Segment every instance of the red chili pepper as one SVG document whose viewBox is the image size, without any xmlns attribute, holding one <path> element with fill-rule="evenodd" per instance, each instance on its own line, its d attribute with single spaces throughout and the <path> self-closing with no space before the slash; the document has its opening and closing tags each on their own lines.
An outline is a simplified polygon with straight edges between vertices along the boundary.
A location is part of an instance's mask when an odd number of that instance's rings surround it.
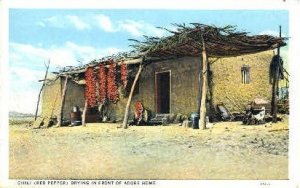
<svg viewBox="0 0 300 188">
<path fill-rule="evenodd" d="M 107 76 L 107 96 L 110 102 L 115 103 L 119 100 L 119 96 L 116 81 L 116 63 L 114 63 L 113 60 L 109 66 Z"/>
<path fill-rule="evenodd" d="M 143 110 L 143 106 L 141 101 L 137 101 L 135 105 L 136 115 L 136 119 L 140 119 L 142 115 Z"/>
<path fill-rule="evenodd" d="M 85 92 L 85 96 L 87 100 L 88 105 L 91 107 L 92 107 L 96 106 L 97 102 L 96 101 L 96 85 L 94 71 L 92 67 L 88 67 L 85 73 L 85 79 L 86 83 Z"/>
<path fill-rule="evenodd" d="M 120 71 L 122 84 L 124 88 L 126 88 L 128 80 L 128 72 L 127 65 L 123 62 L 125 61 L 122 61 L 120 67 Z"/>
<path fill-rule="evenodd" d="M 104 104 L 106 102 L 107 98 L 107 76 L 105 68 L 106 67 L 102 64 L 99 65 L 98 79 L 98 83 L 99 89 L 98 87 L 99 99 L 99 103 Z"/>
</svg>

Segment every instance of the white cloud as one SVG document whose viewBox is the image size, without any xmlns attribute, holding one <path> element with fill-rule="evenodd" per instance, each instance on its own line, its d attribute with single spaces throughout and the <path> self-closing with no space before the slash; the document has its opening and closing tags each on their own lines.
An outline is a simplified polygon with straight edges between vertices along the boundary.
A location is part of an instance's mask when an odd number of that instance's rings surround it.
<svg viewBox="0 0 300 188">
<path fill-rule="evenodd" d="M 97 14 L 99 15 L 94 16 L 94 18 L 97 22 L 98 26 L 102 29 L 107 32 L 113 32 L 117 31 L 113 28 L 113 25 L 109 17 L 101 14 Z"/>
<path fill-rule="evenodd" d="M 90 28 L 89 24 L 88 24 L 84 22 L 76 16 L 69 15 L 65 17 L 79 30 L 89 29 Z"/>
<path fill-rule="evenodd" d="M 38 91 L 37 91 L 33 89 L 26 89 L 28 90 L 16 91 L 11 91 L 9 96 L 10 102 L 9 111 L 15 111 L 25 113 L 32 113 L 32 115 L 35 111 L 37 100 L 38 95 Z"/>
<path fill-rule="evenodd" d="M 63 28 L 65 25 L 64 20 L 56 16 L 51 16 L 53 17 L 49 17 L 43 20 L 43 22 L 46 26 L 48 24 L 54 27 Z"/>
<path fill-rule="evenodd" d="M 127 21 L 120 22 L 119 25 L 120 28 L 119 29 L 120 31 L 124 30 L 128 32 L 132 35 L 135 36 L 139 36 L 143 35 L 142 31 L 143 27 L 143 23 L 142 25 L 141 23 L 130 20 L 125 20 Z"/>
<path fill-rule="evenodd" d="M 45 73 L 45 70 L 33 70 L 29 68 L 21 67 L 11 67 L 10 69 L 10 73 L 11 85 L 9 97 L 10 102 L 9 103 L 9 110 L 12 111 L 16 111 L 26 113 L 34 113 L 35 107 L 35 105 L 37 101 L 38 92 L 38 88 L 40 88 L 41 83 L 38 83 L 38 80 L 43 78 Z"/>
<path fill-rule="evenodd" d="M 45 27 L 46 26 L 44 22 L 40 21 L 41 22 L 37 22 L 36 24 L 41 27 Z"/>
<path fill-rule="evenodd" d="M 118 48 L 111 47 L 106 49 L 104 49 L 106 50 L 102 52 L 105 53 L 107 55 L 112 55 L 117 53 L 121 51 L 122 51 L 122 50 Z"/>
<path fill-rule="evenodd" d="M 44 19 L 36 23 L 38 26 L 42 27 L 51 26 L 49 27 L 64 28 L 73 27 L 78 30 L 92 29 L 92 26 L 96 27 L 106 32 L 126 32 L 135 37 L 141 37 L 142 35 L 146 35 L 160 37 L 164 36 L 168 33 L 166 31 L 157 28 L 151 24 L 141 20 L 132 20 L 128 19 L 126 20 L 112 21 L 110 17 L 103 14 L 98 14 L 91 17 L 84 16 L 80 17 L 73 15 L 69 15 L 60 17 L 56 16 L 52 16 Z"/>
<path fill-rule="evenodd" d="M 167 32 L 163 30 L 155 27 L 152 25 L 143 21 L 125 20 L 126 21 L 122 21 L 118 22 L 118 31 L 125 31 L 131 34 L 132 36 L 139 37 L 143 35 L 146 35 L 160 37 L 164 36 L 166 33 Z"/>
<path fill-rule="evenodd" d="M 23 66 L 27 64 L 31 66 L 40 67 L 44 66 L 43 62 L 49 59 L 51 60 L 51 65 L 56 67 L 73 66 L 78 66 L 78 60 L 83 61 L 81 62 L 87 63 L 92 60 L 96 58 L 104 57 L 105 56 L 114 54 L 124 50 L 117 48 L 113 47 L 101 48 L 95 48 L 91 46 L 79 45 L 69 41 L 68 40 L 65 44 L 59 47 L 55 46 L 52 46 L 48 48 L 44 48 L 39 46 L 35 46 L 27 44 L 15 43 L 10 43 L 10 53 L 9 55 L 10 63 L 16 65 Z"/>
<path fill-rule="evenodd" d="M 11 75 L 16 77 L 23 78 L 17 81 L 26 83 L 34 81 L 37 81 L 37 78 L 39 78 L 41 79 L 44 73 L 44 71 L 34 70 L 28 68 L 20 67 L 12 67 L 10 70 Z"/>
<path fill-rule="evenodd" d="M 96 21 L 97 27 L 98 27 L 104 31 L 109 32 L 126 32 L 135 37 L 139 37 L 143 35 L 148 35 L 152 36 L 161 37 L 165 35 L 166 31 L 157 28 L 150 24 L 143 21 L 138 21 L 132 20 L 128 20 L 130 19 L 113 22 L 108 16 L 101 14 L 99 14 L 93 17 Z"/>
<path fill-rule="evenodd" d="M 76 66 L 80 64 L 78 60 L 85 64 L 94 59 L 113 54 L 122 51 L 121 49 L 113 47 L 103 48 L 96 48 L 89 46 L 79 45 L 70 41 L 59 47 L 53 46 L 48 48 L 44 48 L 39 45 L 35 46 L 27 44 L 15 43 L 10 43 L 10 52 L 9 54 L 10 68 L 11 87 L 10 92 L 10 110 L 21 112 L 32 113 L 34 112 L 36 102 L 39 89 L 42 84 L 37 81 L 44 77 L 45 71 L 45 67 L 44 62 L 50 60 L 51 62 L 50 67 L 52 72 L 57 67 L 72 66 Z"/>
<path fill-rule="evenodd" d="M 59 48 L 52 47 L 48 49 L 27 44 L 15 43 L 10 43 L 10 53 L 9 55 L 10 63 L 13 64 L 21 66 L 25 66 L 38 67 L 44 66 L 44 62 L 51 58 L 51 64 L 54 66 L 59 66 L 76 65 L 76 59 L 73 57 L 72 52 L 68 49 L 63 47 Z"/>
<path fill-rule="evenodd" d="M 37 26 L 43 27 L 50 26 L 48 27 L 62 28 L 73 27 L 78 30 L 81 30 L 90 29 L 90 25 L 82 20 L 82 19 L 76 16 L 72 15 L 69 15 L 61 17 L 56 16 L 52 16 L 44 19 L 36 23 Z"/>
</svg>

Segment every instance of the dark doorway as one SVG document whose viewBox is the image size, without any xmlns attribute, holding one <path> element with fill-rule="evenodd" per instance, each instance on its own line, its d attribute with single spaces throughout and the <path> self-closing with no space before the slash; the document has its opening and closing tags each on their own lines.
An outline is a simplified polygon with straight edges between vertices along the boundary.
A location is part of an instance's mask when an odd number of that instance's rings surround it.
<svg viewBox="0 0 300 188">
<path fill-rule="evenodd" d="M 170 71 L 165 72 L 157 73 L 156 74 L 156 112 L 158 113 L 167 114 L 165 113 L 170 113 Z"/>
</svg>

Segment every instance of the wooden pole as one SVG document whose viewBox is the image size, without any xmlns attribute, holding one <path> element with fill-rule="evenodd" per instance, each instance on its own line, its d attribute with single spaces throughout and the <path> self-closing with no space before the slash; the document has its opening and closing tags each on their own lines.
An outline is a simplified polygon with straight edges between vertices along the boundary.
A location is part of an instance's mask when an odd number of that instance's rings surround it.
<svg viewBox="0 0 300 188">
<path fill-rule="evenodd" d="M 85 103 L 82 116 L 82 125 L 85 126 L 86 126 L 86 115 L 88 103 L 86 98 Z"/>
<path fill-rule="evenodd" d="M 138 71 L 136 75 L 132 86 L 131 89 L 128 99 L 125 111 L 124 118 L 122 126 L 124 129 L 128 128 L 128 124 L 127 126 L 128 121 L 129 111 L 130 107 L 133 94 L 133 93 L 135 89 L 135 87 L 140 75 L 143 68 L 143 62 L 144 60 L 140 63 Z"/>
<path fill-rule="evenodd" d="M 272 121 L 273 123 L 277 123 L 277 110 L 278 112 L 277 103 L 277 95 L 278 91 L 279 77 L 279 67 L 281 66 L 280 63 L 281 58 L 280 57 L 280 47 L 278 47 L 277 50 L 277 57 L 278 55 L 275 71 L 275 76 L 273 77 L 272 90 L 272 104 L 271 102 L 272 108 Z M 279 37 L 281 37 L 281 26 L 279 26 Z"/>
<path fill-rule="evenodd" d="M 202 85 L 202 80 L 201 82 L 202 78 L 201 62 L 199 59 L 199 66 L 198 81 L 198 90 L 197 99 L 197 103 L 196 112 L 199 116 L 200 118 L 200 111 L 201 101 Z"/>
<path fill-rule="evenodd" d="M 206 52 L 204 39 L 202 37 L 202 45 L 203 43 L 202 52 L 202 64 L 203 62 L 202 69 L 202 95 L 201 99 L 200 114 L 200 125 L 201 129 L 206 129 L 206 98 L 208 87 L 208 65 L 207 56 Z"/>
<path fill-rule="evenodd" d="M 67 90 L 68 76 L 65 76 L 65 81 L 62 94 L 61 98 L 61 102 L 58 116 L 58 120 L 57 127 L 60 127 L 62 124 L 63 115 L 63 111 L 65 99 L 66 92 Z"/>
<path fill-rule="evenodd" d="M 50 62 L 50 60 L 48 60 L 48 64 L 46 65 L 45 63 L 46 69 L 46 71 L 42 85 L 42 87 L 40 89 L 38 97 L 36 109 L 35 114 L 35 122 L 37 118 L 38 111 L 40 100 L 41 94 L 45 85 L 45 82 L 47 78 L 49 68 Z"/>
</svg>

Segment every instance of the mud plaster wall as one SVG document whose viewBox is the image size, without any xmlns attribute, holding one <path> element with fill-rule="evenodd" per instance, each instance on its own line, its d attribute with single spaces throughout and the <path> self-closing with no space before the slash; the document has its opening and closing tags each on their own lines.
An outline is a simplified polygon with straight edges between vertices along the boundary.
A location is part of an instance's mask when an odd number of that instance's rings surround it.
<svg viewBox="0 0 300 188">
<path fill-rule="evenodd" d="M 44 88 L 42 98 L 42 117 L 57 117 L 59 110 L 61 99 L 62 89 L 64 81 L 63 79 L 63 82 L 59 79 L 55 80 L 57 81 L 47 84 Z M 72 107 L 78 105 L 82 110 L 84 106 L 84 86 L 80 85 L 79 85 L 73 81 L 69 80 L 68 82 L 66 94 L 65 103 L 63 111 L 63 117 L 66 119 L 70 119 L 70 113 L 72 109 Z"/>
<path fill-rule="evenodd" d="M 121 91 L 121 89 L 119 86 L 119 100 L 116 104 L 110 103 L 109 103 L 108 107 L 110 111 L 110 118 L 111 120 L 115 120 L 119 122 L 123 120 L 126 106 L 127 104 L 128 97 L 125 97 Z M 139 95 L 133 95 L 129 115 L 129 117 L 130 121 L 133 117 L 135 109 L 135 104 L 137 101 L 139 97 Z"/>
<path fill-rule="evenodd" d="M 80 110 L 83 111 L 85 101 L 84 92 L 85 88 L 84 85 L 80 85 L 75 82 L 71 80 L 69 80 L 68 83 L 65 100 L 65 106 L 64 104 L 63 114 L 64 118 L 69 119 L 70 119 L 70 114 L 74 106 L 79 106 Z M 64 84 L 64 81 L 63 82 Z"/>
<path fill-rule="evenodd" d="M 41 116 L 44 117 L 50 118 L 56 116 L 59 112 L 59 106 L 61 99 L 60 100 L 61 94 L 61 83 L 60 79 L 57 79 L 56 81 L 49 83 L 46 84 L 43 90 L 42 95 L 42 112 Z"/>
<path fill-rule="evenodd" d="M 219 60 L 211 65 L 211 69 L 213 73 L 213 101 L 214 105 L 222 101 L 231 112 L 238 111 L 243 111 L 246 104 L 251 101 L 256 97 L 263 97 L 270 100 L 272 87 L 269 81 L 269 66 L 273 55 L 272 51 L 230 58 L 224 58 Z M 175 114 L 180 113 L 184 115 L 189 115 L 196 110 L 196 103 L 198 91 L 198 74 L 200 57 L 186 57 L 182 58 L 153 63 L 144 68 L 141 74 L 139 82 L 139 94 L 133 96 L 130 111 L 130 120 L 133 116 L 134 109 L 134 105 L 139 99 L 143 103 L 145 108 L 150 110 L 154 117 L 156 113 L 155 84 L 155 72 L 171 71 L 171 99 L 170 112 Z M 52 84 L 45 87 L 43 94 L 42 114 L 48 117 L 52 114 L 57 115 L 60 102 L 60 98 L 62 87 L 60 80 L 58 80 Z M 73 106 L 78 105 L 82 110 L 84 106 L 84 86 L 69 81 L 64 110 L 64 117 L 68 119 Z M 120 121 L 124 118 L 124 113 L 128 98 L 123 96 L 119 91 L 120 97 L 119 103 L 113 104 L 109 104 L 110 113 L 110 119 Z M 241 66 L 248 65 L 251 67 L 250 72 L 251 82 L 248 84 L 242 84 Z"/>
<path fill-rule="evenodd" d="M 230 58 L 224 58 L 217 61 L 212 64 L 211 67 L 213 79 L 212 100 L 214 106 L 222 101 L 231 112 L 235 111 L 239 112 L 244 110 L 245 105 L 257 97 L 265 98 L 270 100 L 272 87 L 269 81 L 269 66 L 273 55 L 272 51 Z M 175 114 L 179 113 L 190 116 L 191 113 L 196 111 L 196 103 L 198 91 L 198 74 L 200 57 L 185 57 L 174 60 L 169 60 L 150 64 L 149 66 L 145 67 L 141 74 L 139 86 L 139 94 L 133 97 L 131 108 L 131 118 L 133 115 L 135 102 L 139 99 L 143 103 L 145 108 L 151 111 L 154 117 L 156 113 L 155 84 L 155 72 L 171 71 L 171 103 L 170 107 L 171 113 Z M 112 110 L 112 117 L 118 120 L 122 120 L 127 99 L 122 96 L 117 104 L 110 105 Z M 242 80 L 241 67 L 244 65 L 249 65 L 251 82 L 248 84 L 242 84 Z"/>
<path fill-rule="evenodd" d="M 271 100 L 271 96 L 272 86 L 269 82 L 269 68 L 271 60 L 273 56 L 273 51 L 264 52 L 248 55 L 230 58 L 223 58 L 212 64 L 211 69 L 213 73 L 213 95 L 212 99 L 214 104 L 221 102 L 223 102 L 228 109 L 232 112 L 239 112 L 245 110 L 245 105 L 257 97 L 262 97 Z M 242 79 L 241 68 L 243 65 L 247 65 L 251 67 L 250 70 L 250 78 L 251 80 L 249 84 L 243 84 Z"/>
<path fill-rule="evenodd" d="M 155 86 L 155 73 L 160 72 L 171 71 L 171 79 L 170 113 L 176 114 L 179 113 L 188 115 L 196 110 L 196 99 L 198 91 L 198 78 L 199 64 L 201 60 L 199 57 L 185 57 L 177 59 L 159 62 L 149 65 L 143 73 L 140 81 L 140 93 L 138 97 L 143 103 L 147 109 L 151 110 L 155 115 L 156 111 Z"/>
<path fill-rule="evenodd" d="M 135 108 L 134 109 L 134 105 L 137 101 L 141 101 L 146 109 L 150 110 L 153 117 L 156 113 L 155 84 L 155 72 L 171 71 L 171 96 L 170 107 L 171 113 L 179 113 L 188 115 L 196 110 L 196 103 L 197 89 L 198 79 L 199 61 L 201 61 L 199 57 L 185 57 L 179 59 L 163 61 L 151 64 L 145 67 L 142 72 L 139 81 L 139 93 L 133 97 L 130 110 L 130 116 L 132 119 Z M 112 111 L 111 119 L 122 120 L 124 116 L 124 111 L 126 106 L 127 100 L 124 96 L 120 95 L 120 101 L 116 104 L 110 104 L 110 108 Z"/>
</svg>

